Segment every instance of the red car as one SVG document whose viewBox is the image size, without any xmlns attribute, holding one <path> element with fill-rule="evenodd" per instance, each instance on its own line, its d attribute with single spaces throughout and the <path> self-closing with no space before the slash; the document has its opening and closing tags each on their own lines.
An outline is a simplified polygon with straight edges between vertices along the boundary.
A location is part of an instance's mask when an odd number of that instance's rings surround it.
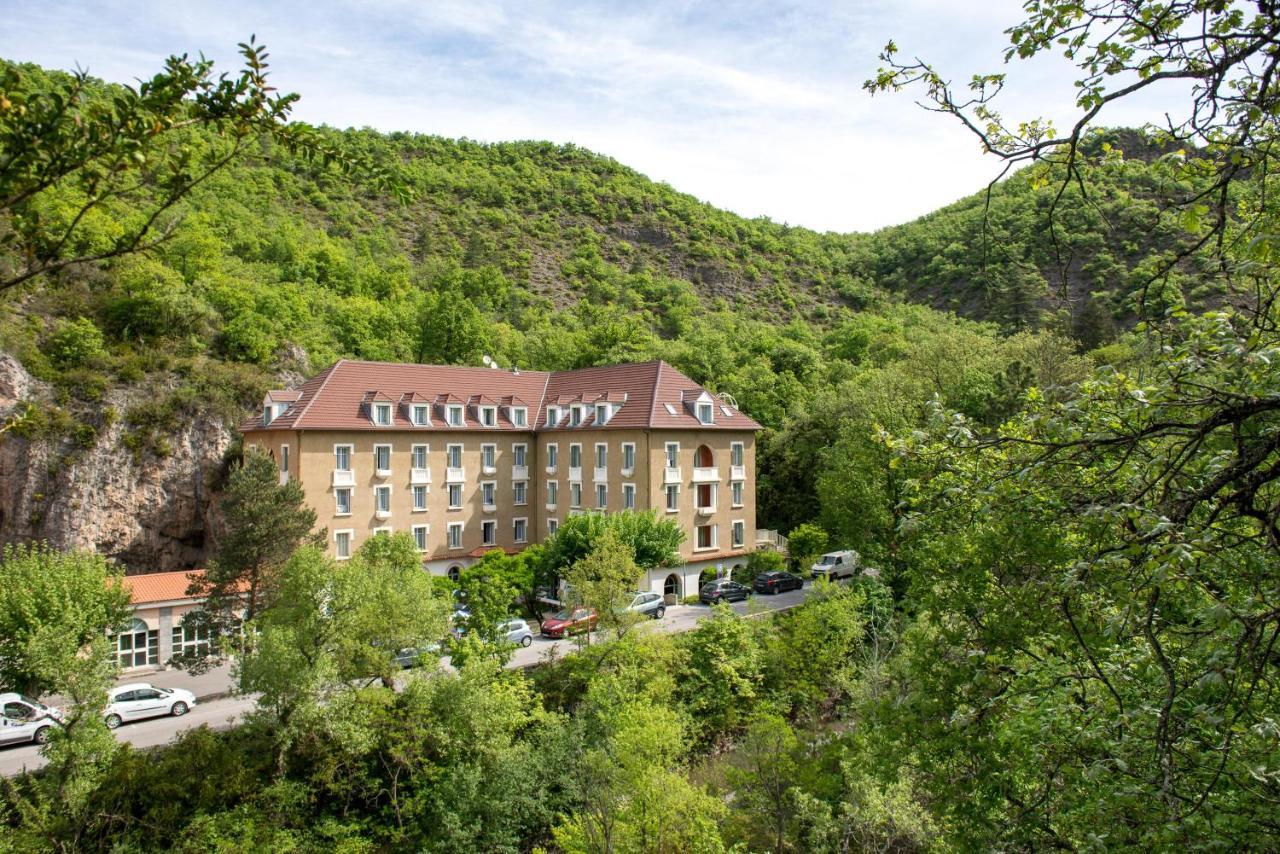
<svg viewBox="0 0 1280 854">
<path fill-rule="evenodd" d="M 543 621 L 541 625 L 541 633 L 544 637 L 553 638 L 562 638 L 568 635 L 594 629 L 598 620 L 598 616 L 594 609 L 585 608 L 564 609 L 553 617 Z"/>
</svg>

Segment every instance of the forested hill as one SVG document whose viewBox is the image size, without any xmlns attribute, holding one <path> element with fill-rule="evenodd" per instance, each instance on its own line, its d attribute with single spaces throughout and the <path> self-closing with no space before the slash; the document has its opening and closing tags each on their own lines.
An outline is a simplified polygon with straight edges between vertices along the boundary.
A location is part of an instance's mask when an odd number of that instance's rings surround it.
<svg viewBox="0 0 1280 854">
<path fill-rule="evenodd" d="M 1048 329 L 1065 352 L 1106 343 L 1129 318 L 1127 301 L 1144 264 L 1176 238 L 1151 225 L 1164 194 L 1177 192 L 1157 158 L 1113 159 L 1095 169 L 1101 194 L 1082 204 L 1072 190 L 1061 204 L 1069 300 L 1057 289 L 1058 256 L 1043 220 L 1056 183 L 1037 167 L 1015 174 L 994 192 L 984 253 L 982 193 L 919 220 L 872 235 L 824 234 L 720 211 L 605 157 L 575 147 L 536 142 L 486 144 L 410 134 L 322 130 L 357 168 L 322 166 L 266 141 L 194 190 L 172 235 L 154 250 L 31 280 L 0 297 L 0 345 L 28 379 L 0 376 L 1 416 L 26 411 L 14 433 L 35 445 L 6 451 L 3 495 L 14 510 L 0 520 L 0 537 L 91 545 L 141 564 L 199 562 L 210 479 L 199 467 L 223 451 L 229 431 L 269 386 L 297 381 L 340 357 L 475 364 L 486 352 L 503 364 L 549 370 L 661 357 L 715 390 L 728 392 L 769 429 L 761 459 L 761 524 L 786 527 L 820 512 L 815 492 L 823 455 L 852 415 L 828 409 L 819 434 L 768 440 L 805 427 L 822 394 L 873 386 L 861 372 L 901 368 L 913 376 L 903 406 L 919 408 L 934 394 L 986 421 L 997 420 L 1026 383 L 1047 381 L 1026 367 L 1043 358 L 1009 332 Z M 179 497 L 191 507 L 181 519 L 143 520 L 150 545 L 136 546 L 134 494 L 123 488 L 106 534 L 77 510 L 102 483 L 83 471 L 95 453 L 104 477 L 123 451 L 141 468 L 174 456 L 189 460 L 181 474 L 162 473 L 158 503 Z M 143 216 L 137 207 L 111 203 L 91 209 L 78 227 L 72 251 L 89 254 L 110 247 L 123 226 Z M 38 198 L 38 216 L 55 225 L 78 209 L 73 191 L 54 187 Z M 24 65 L 23 85 L 36 91 L 58 75 Z M 193 130 L 184 143 L 197 149 L 217 143 Z M 939 359 L 962 371 L 952 381 L 939 379 Z M 913 301 L 955 312 L 984 326 L 909 304 Z M 216 437 L 191 431 L 220 424 Z"/>
</svg>

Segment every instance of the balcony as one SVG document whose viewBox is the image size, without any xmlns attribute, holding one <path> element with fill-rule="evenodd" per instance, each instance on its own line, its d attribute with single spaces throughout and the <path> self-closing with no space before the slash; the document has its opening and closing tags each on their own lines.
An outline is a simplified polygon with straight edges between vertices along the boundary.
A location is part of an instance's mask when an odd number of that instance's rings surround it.
<svg viewBox="0 0 1280 854">
<path fill-rule="evenodd" d="M 582 478 L 582 471 L 581 467 L 570 467 L 569 470 L 568 480 L 575 482 L 581 482 Z"/>
<path fill-rule="evenodd" d="M 550 512 L 554 512 L 557 508 L 557 504 L 554 502 L 550 502 L 545 505 L 545 509 Z"/>
<path fill-rule="evenodd" d="M 496 465 L 492 464 L 484 465 L 482 463 L 482 474 L 487 475 L 493 475 L 497 473 Z"/>
<path fill-rule="evenodd" d="M 595 467 L 593 471 L 593 480 L 596 482 L 606 482 L 608 479 L 608 471 L 607 467 Z"/>
<path fill-rule="evenodd" d="M 426 468 L 411 468 L 410 484 L 415 485 L 423 485 L 431 483 L 431 478 L 430 469 Z"/>
<path fill-rule="evenodd" d="M 746 470 L 744 465 L 731 466 L 731 471 L 730 480 L 735 481 L 745 481 L 746 477 Z"/>
<path fill-rule="evenodd" d="M 482 510 L 487 513 L 491 513 L 496 512 L 497 508 L 496 503 L 490 502 L 482 504 Z"/>
<path fill-rule="evenodd" d="M 522 481 L 528 479 L 528 467 L 520 465 L 513 465 L 511 471 L 511 479 L 514 481 Z"/>
<path fill-rule="evenodd" d="M 379 478 L 386 478 L 390 477 L 392 472 L 389 468 L 379 468 L 375 470 L 375 476 Z"/>
<path fill-rule="evenodd" d="M 701 517 L 708 517 L 715 514 L 716 510 L 715 506 L 702 506 L 696 508 L 697 515 Z"/>
<path fill-rule="evenodd" d="M 621 469 L 620 473 L 622 477 L 627 478 L 634 476 L 634 467 L 625 467 Z"/>
<path fill-rule="evenodd" d="M 391 515 L 391 510 L 380 509 L 375 511 L 375 518 L 382 520 L 388 519 Z"/>
<path fill-rule="evenodd" d="M 713 467 L 708 468 L 698 467 L 694 467 L 692 481 L 695 483 L 714 483 L 719 481 L 719 473 L 718 469 Z"/>
<path fill-rule="evenodd" d="M 681 469 L 678 467 L 668 467 L 664 469 L 664 478 L 663 483 L 668 485 L 673 484 L 678 484 L 682 482 L 681 473 Z"/>
<path fill-rule="evenodd" d="M 332 484 L 336 487 L 350 487 L 355 485 L 354 471 L 349 469 L 335 469 L 333 472 L 333 479 Z"/>
<path fill-rule="evenodd" d="M 545 473 L 548 475 L 555 475 L 557 470 L 557 466 L 553 464 L 545 467 Z"/>
<path fill-rule="evenodd" d="M 459 467 L 448 467 L 446 470 L 446 483 L 460 483 L 465 482 L 466 478 L 465 473 L 465 468 Z"/>
</svg>

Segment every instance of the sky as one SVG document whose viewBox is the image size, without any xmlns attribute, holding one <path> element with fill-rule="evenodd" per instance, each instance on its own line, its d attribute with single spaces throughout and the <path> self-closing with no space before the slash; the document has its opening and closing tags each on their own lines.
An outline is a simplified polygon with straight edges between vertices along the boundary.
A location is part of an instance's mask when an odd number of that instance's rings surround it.
<svg viewBox="0 0 1280 854">
<path fill-rule="evenodd" d="M 1003 30 L 1023 18 L 1014 0 L 835 0 L 612 3 L 583 0 L 365 0 L 361 3 L 222 0 L 212 3 L 99 0 L 0 0 L 0 57 L 56 68 L 81 67 L 106 80 L 128 82 L 154 74 L 170 53 L 204 54 L 228 70 L 236 67 L 236 45 L 253 34 L 269 48 L 274 85 L 302 95 L 293 116 L 312 123 L 416 132 L 486 141 L 536 139 L 584 146 L 724 209 L 819 230 L 868 231 L 908 221 L 982 188 L 1001 168 L 954 119 L 925 111 L 914 102 L 920 92 L 869 96 L 861 85 L 879 67 L 878 52 L 892 38 L 904 55 L 927 59 L 954 81 L 1002 69 L 1010 75 L 1002 106 L 1008 118 L 1051 117 L 1066 125 L 1072 117 L 1074 68 L 1056 56 L 1002 66 Z M 1158 93 L 1104 110 L 1102 123 L 1127 126 L 1158 120 L 1177 93 Z"/>
</svg>

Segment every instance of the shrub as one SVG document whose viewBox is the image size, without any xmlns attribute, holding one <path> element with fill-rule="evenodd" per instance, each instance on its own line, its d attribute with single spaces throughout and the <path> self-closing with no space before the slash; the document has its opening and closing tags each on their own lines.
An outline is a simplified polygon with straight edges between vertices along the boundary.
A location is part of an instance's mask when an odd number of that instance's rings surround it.
<svg viewBox="0 0 1280 854">
<path fill-rule="evenodd" d="M 106 354 L 103 334 L 91 320 L 83 317 L 78 317 L 73 320 L 62 320 L 58 322 L 46 345 L 46 352 L 55 366 L 64 369 L 82 367 L 92 364 L 102 359 Z"/>
</svg>

